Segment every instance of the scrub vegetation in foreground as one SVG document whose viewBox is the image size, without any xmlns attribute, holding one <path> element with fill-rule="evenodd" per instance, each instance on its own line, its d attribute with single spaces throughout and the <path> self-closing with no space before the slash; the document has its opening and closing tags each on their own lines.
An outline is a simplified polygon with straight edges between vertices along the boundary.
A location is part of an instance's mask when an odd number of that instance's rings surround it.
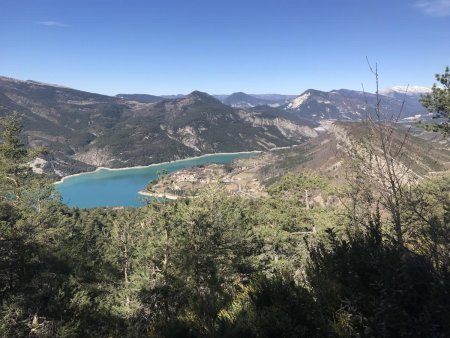
<svg viewBox="0 0 450 338">
<path fill-rule="evenodd" d="M 450 176 L 446 173 L 419 178 L 402 159 L 408 147 L 392 137 L 396 121 L 385 121 L 377 109 L 378 120 L 367 120 L 368 135 L 363 140 L 348 142 L 346 150 L 352 160 L 346 163 L 346 181 L 338 185 L 312 171 L 292 172 L 274 181 L 267 189 L 268 197 L 253 199 L 231 196 L 215 185 L 206 186 L 196 198 L 150 203 L 143 208 L 87 209 L 69 208 L 60 202 L 49 180 L 44 176 L 33 173 L 28 164 L 37 153 L 24 147 L 20 140 L 21 124 L 15 115 L 1 119 L 0 175 L 0 337 L 357 337 L 449 337 L 450 331 Z"/>
</svg>

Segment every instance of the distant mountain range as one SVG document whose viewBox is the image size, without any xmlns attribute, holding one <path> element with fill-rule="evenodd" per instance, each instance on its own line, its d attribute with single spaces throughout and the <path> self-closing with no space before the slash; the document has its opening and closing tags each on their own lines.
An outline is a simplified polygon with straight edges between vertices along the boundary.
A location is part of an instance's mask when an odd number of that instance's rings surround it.
<svg viewBox="0 0 450 338">
<path fill-rule="evenodd" d="M 287 103 L 290 99 L 295 98 L 295 95 L 267 94 L 248 94 L 241 92 L 237 92 L 230 95 L 211 95 L 226 105 L 236 108 L 250 108 L 261 105 L 278 106 Z M 158 96 L 146 94 L 119 94 L 115 97 L 146 103 L 152 103 L 161 101 L 165 99 L 175 99 L 182 98 L 186 96 L 181 94 L 175 95 L 168 95 Z"/>
<path fill-rule="evenodd" d="M 310 119 L 315 121 L 323 119 L 328 119 L 354 121 L 364 119 L 369 114 L 374 115 L 377 98 L 375 94 L 343 89 L 327 92 L 312 90 L 308 90 L 292 100 L 286 105 L 280 107 L 305 119 Z M 385 118 L 395 117 L 398 116 L 402 119 L 409 118 L 419 115 L 426 115 L 427 111 L 419 102 L 420 95 L 424 92 L 415 92 L 414 95 L 406 95 L 397 91 L 391 90 L 384 90 L 385 95 L 379 95 L 381 111 Z"/>
<path fill-rule="evenodd" d="M 422 95 L 426 94 L 431 92 L 431 88 L 424 87 L 420 86 L 396 86 L 381 90 L 379 94 L 400 100 L 405 99 L 409 103 L 418 103 L 422 109 L 423 109 L 419 101 Z"/>
<path fill-rule="evenodd" d="M 22 114 L 27 145 L 44 145 L 49 151 L 42 169 L 60 176 L 78 172 L 92 170 L 97 166 L 118 167 L 135 166 L 174 160 L 207 153 L 261 150 L 296 144 L 317 134 L 311 126 L 300 123 L 298 119 L 271 111 L 249 111 L 233 108 L 222 103 L 210 95 L 196 91 L 181 98 L 165 98 L 155 103 L 150 102 L 155 97 L 137 95 L 131 96 L 113 97 L 30 81 L 21 81 L 0 76 L 0 114 L 4 115 L 14 111 Z"/>
<path fill-rule="evenodd" d="M 380 94 L 388 96 L 402 95 L 413 96 L 418 97 L 419 96 L 426 93 L 430 93 L 432 91 L 431 88 L 420 86 L 395 86 L 393 87 L 380 90 Z"/>
<path fill-rule="evenodd" d="M 286 103 L 291 99 L 295 97 L 291 95 L 269 94 L 256 95 L 254 94 L 248 94 L 241 92 L 237 92 L 227 96 L 223 96 L 219 99 L 225 104 L 237 108 L 252 108 L 256 106 L 266 105 L 274 107 L 280 106 Z"/>
<path fill-rule="evenodd" d="M 264 106 L 278 109 L 280 115 L 283 111 L 307 120 L 317 121 L 321 119 L 354 120 L 363 119 L 369 111 L 373 111 L 376 101 L 376 94 L 344 89 L 327 92 L 310 89 L 298 96 L 275 94 L 248 94 L 241 92 L 237 92 L 230 95 L 212 95 L 226 105 L 235 108 L 251 110 L 268 110 Z M 419 115 L 426 115 L 427 111 L 419 102 L 421 94 L 431 92 L 430 88 L 415 86 L 398 86 L 380 90 L 381 106 L 386 116 L 398 115 L 402 118 L 409 118 Z M 119 94 L 118 97 L 145 103 L 158 102 L 168 98 L 179 98 L 183 95 L 164 96 L 165 97 L 142 94 Z"/>
<path fill-rule="evenodd" d="M 60 86 L 0 77 L 0 116 L 15 111 L 22 115 L 28 145 L 44 145 L 50 151 L 43 168 L 60 176 L 93 169 L 98 166 L 117 167 L 144 165 L 183 158 L 207 153 L 270 149 L 276 147 L 293 145 L 318 134 L 314 129 L 322 119 L 357 121 L 365 118 L 366 114 L 374 111 L 376 95 L 349 90 L 337 90 L 326 92 L 310 89 L 296 97 L 276 94 L 252 95 L 239 92 L 229 95 L 213 96 L 196 91 L 188 95 L 159 96 L 144 94 L 120 94 L 115 97 L 85 92 Z M 400 113 L 403 105 L 402 117 L 409 117 L 427 113 L 418 101 L 419 95 L 429 89 L 416 89 L 406 96 L 399 86 L 382 92 L 381 101 L 382 110 L 388 117 Z"/>
</svg>

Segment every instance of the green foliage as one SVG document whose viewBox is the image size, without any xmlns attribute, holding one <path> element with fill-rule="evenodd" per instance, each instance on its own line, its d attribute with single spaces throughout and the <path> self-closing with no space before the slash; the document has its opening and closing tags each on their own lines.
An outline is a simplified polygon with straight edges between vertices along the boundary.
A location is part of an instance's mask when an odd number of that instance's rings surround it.
<svg viewBox="0 0 450 338">
<path fill-rule="evenodd" d="M 395 242 L 386 240 L 382 232 L 382 226 L 377 219 L 366 226 L 367 232 L 350 232 L 347 239 L 340 239 L 333 231 L 329 232 L 328 242 L 323 242 L 311 250 L 311 259 L 306 272 L 308 283 L 321 311 L 324 325 L 337 336 L 443 337 L 449 333 L 449 270 L 448 264 L 444 271 L 437 270 L 428 256 L 422 255 L 398 246 Z"/>
<path fill-rule="evenodd" d="M 408 218 L 414 226 L 413 240 L 410 245 L 416 251 L 430 258 L 437 269 L 450 265 L 450 174 L 443 174 L 423 182 L 414 190 L 412 195 L 406 203 Z"/>
<path fill-rule="evenodd" d="M 315 232 L 329 226 L 330 223 L 334 224 L 339 223 L 337 215 L 336 203 L 334 195 L 334 189 L 329 181 L 310 171 L 304 171 L 299 174 L 289 173 L 283 176 L 278 180 L 267 188 L 270 198 L 260 203 L 262 209 L 257 213 L 263 215 L 263 223 L 268 223 L 276 224 L 283 229 L 290 232 L 309 231 Z"/>
<path fill-rule="evenodd" d="M 445 337 L 450 335 L 450 246 L 450 178 L 444 175 L 423 181 L 401 199 L 402 218 L 408 221 L 408 237 L 403 246 L 392 239 L 389 222 L 381 222 L 381 211 L 369 209 L 351 222 L 342 222 L 349 216 L 336 200 L 331 183 L 312 172 L 285 175 L 268 187 L 269 197 L 253 200 L 229 196 L 217 186 L 210 186 L 191 199 L 153 201 L 143 208 L 123 208 L 71 209 L 59 203 L 45 177 L 33 173 L 28 164 L 34 156 L 20 141 L 20 124 L 14 116 L 3 120 L 0 150 L 1 201 L 0 206 L 0 337 L 38 336 L 43 337 L 292 337 L 379 337 Z M 364 207 L 365 193 L 373 197 L 374 192 L 360 186 L 354 191 L 355 201 Z"/>
<path fill-rule="evenodd" d="M 248 257 L 251 234 L 247 208 L 242 201 L 231 198 L 216 190 L 206 190 L 195 199 L 171 203 L 160 207 L 165 219 L 158 219 L 152 210 L 153 221 L 160 226 L 154 229 L 156 238 L 160 238 L 157 243 L 152 255 L 155 266 L 159 267 L 160 282 L 146 292 L 145 298 L 153 301 L 152 309 L 158 302 L 167 313 L 161 315 L 167 323 L 169 319 L 208 335 L 216 329 L 218 312 L 229 300 L 234 290 L 251 271 L 251 264 Z"/>
<path fill-rule="evenodd" d="M 449 120 L 450 122 L 450 70 L 448 66 L 447 66 L 444 73 L 435 75 L 437 82 L 438 80 L 439 86 L 433 83 L 432 92 L 433 93 L 422 95 L 421 99 L 421 103 L 432 113 L 436 113 L 438 117 L 442 117 L 446 118 L 446 122 L 439 126 L 439 131 L 449 133 L 450 131 Z"/>
<path fill-rule="evenodd" d="M 234 299 L 230 306 L 220 313 L 221 322 L 221 335 L 227 337 L 312 337 L 319 336 L 319 313 L 316 308 L 312 296 L 306 288 L 298 286 L 292 277 L 280 274 L 271 278 L 260 276 L 254 278 Z"/>
<path fill-rule="evenodd" d="M 0 335 L 26 335 L 30 323 L 27 319 L 43 307 L 42 303 L 54 286 L 55 280 L 46 268 L 54 262 L 51 256 L 52 239 L 54 239 L 56 229 L 52 225 L 54 208 L 58 203 L 48 179 L 43 176 L 34 174 L 28 163 L 39 153 L 27 150 L 20 139 L 22 127 L 18 115 L 11 115 L 0 119 L 0 138 L 2 142 L 0 146 L 0 276 L 1 309 L 0 316 L 7 324 L 1 326 Z M 51 328 L 45 318 L 41 318 L 40 331 L 44 337 L 50 332 Z M 38 315 L 36 321 L 40 321 Z"/>
</svg>

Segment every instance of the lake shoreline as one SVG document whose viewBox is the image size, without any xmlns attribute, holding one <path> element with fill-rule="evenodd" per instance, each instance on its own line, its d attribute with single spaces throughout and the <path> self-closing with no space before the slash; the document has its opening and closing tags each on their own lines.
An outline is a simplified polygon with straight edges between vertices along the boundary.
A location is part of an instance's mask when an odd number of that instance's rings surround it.
<svg viewBox="0 0 450 338">
<path fill-rule="evenodd" d="M 139 193 L 138 194 L 143 196 L 155 198 L 163 198 L 171 200 L 175 200 L 181 197 L 171 194 L 162 194 L 164 193 L 156 194 L 152 193 L 142 190 L 137 192 Z"/>
<path fill-rule="evenodd" d="M 120 171 L 134 169 L 143 169 L 159 165 L 171 164 L 171 163 L 184 161 L 193 160 L 200 158 L 217 155 L 232 155 L 243 154 L 262 153 L 263 151 L 256 150 L 252 151 L 232 152 L 213 153 L 205 154 L 188 158 L 170 161 L 155 163 L 148 165 L 144 165 L 128 167 L 120 168 L 97 167 L 96 169 L 92 171 L 79 173 L 65 176 L 58 181 L 54 183 L 56 185 L 64 183 L 65 180 L 74 177 L 90 174 L 97 172 L 101 170 L 114 171 Z"/>
</svg>

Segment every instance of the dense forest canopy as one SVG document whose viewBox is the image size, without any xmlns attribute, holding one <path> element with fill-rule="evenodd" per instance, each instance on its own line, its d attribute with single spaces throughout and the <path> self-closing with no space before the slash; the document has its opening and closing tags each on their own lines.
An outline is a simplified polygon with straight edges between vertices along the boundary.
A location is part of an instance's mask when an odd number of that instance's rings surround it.
<svg viewBox="0 0 450 338">
<path fill-rule="evenodd" d="M 69 208 L 61 203 L 50 181 L 43 175 L 34 173 L 28 165 L 40 150 L 27 149 L 21 142 L 21 123 L 16 115 L 1 119 L 0 177 L 0 336 L 9 337 L 277 337 L 412 337 L 449 337 L 450 331 L 450 176 L 446 173 L 423 179 L 416 178 L 408 167 L 397 162 L 403 155 L 403 145 L 391 140 L 393 125 L 375 121 L 367 126 L 369 131 L 365 138 L 348 145 L 347 181 L 339 185 L 311 171 L 293 172 L 276 179 L 267 189 L 268 197 L 255 199 L 230 196 L 218 185 L 210 185 L 195 198 L 170 201 L 151 201 L 143 208 L 87 209 Z"/>
</svg>

